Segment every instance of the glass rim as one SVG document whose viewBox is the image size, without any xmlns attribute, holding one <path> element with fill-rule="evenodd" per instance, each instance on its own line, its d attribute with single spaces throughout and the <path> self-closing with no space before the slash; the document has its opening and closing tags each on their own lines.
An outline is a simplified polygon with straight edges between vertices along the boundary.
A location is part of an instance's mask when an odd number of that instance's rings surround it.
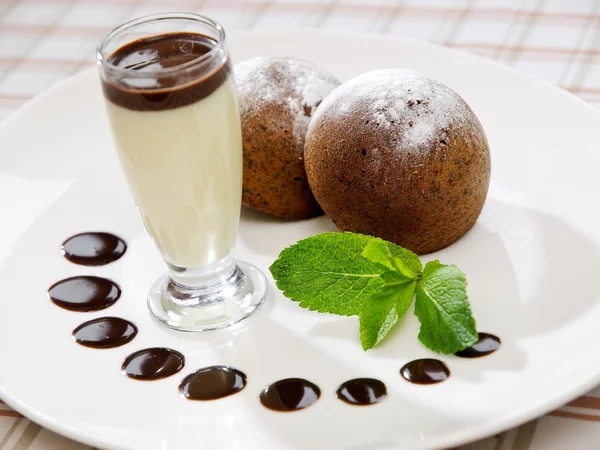
<svg viewBox="0 0 600 450">
<path fill-rule="evenodd" d="M 103 69 L 117 73 L 135 77 L 154 77 L 158 74 L 173 73 L 185 70 L 212 58 L 217 51 L 223 47 L 226 37 L 224 28 L 217 22 L 209 17 L 194 13 L 176 12 L 171 13 L 163 13 L 151 14 L 127 21 L 108 32 L 99 42 L 96 49 L 96 58 L 97 62 Z M 175 19 L 180 19 L 202 23 L 213 27 L 218 33 L 218 38 L 215 45 L 206 53 L 183 64 L 150 72 L 146 72 L 133 69 L 117 67 L 109 62 L 103 51 L 106 44 L 112 39 L 124 31 L 147 23 Z"/>
</svg>

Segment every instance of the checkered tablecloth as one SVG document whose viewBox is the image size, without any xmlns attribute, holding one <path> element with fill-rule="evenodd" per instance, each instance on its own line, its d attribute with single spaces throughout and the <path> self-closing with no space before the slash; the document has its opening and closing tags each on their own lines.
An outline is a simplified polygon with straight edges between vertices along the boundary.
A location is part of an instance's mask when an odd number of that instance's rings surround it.
<svg viewBox="0 0 600 450">
<path fill-rule="evenodd" d="M 420 39 L 466 50 L 510 65 L 569 90 L 595 106 L 600 107 L 600 0 L 270 0 L 0 0 L 0 121 L 35 95 L 60 80 L 94 63 L 94 47 L 105 33 L 124 21 L 147 14 L 171 11 L 197 12 L 216 18 L 227 30 L 305 27 L 358 30 Z M 600 387 L 544 417 L 485 440 L 463 446 L 460 450 L 600 450 Z M 29 450 L 53 449 L 60 450 L 90 449 L 42 428 L 14 411 L 0 400 L 0 449 Z"/>
</svg>

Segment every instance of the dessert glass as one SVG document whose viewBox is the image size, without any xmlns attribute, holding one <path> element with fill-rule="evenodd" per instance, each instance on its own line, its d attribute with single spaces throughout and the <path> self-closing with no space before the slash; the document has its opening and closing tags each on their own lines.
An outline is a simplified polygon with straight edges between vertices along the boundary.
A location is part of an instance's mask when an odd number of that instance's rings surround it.
<svg viewBox="0 0 600 450">
<path fill-rule="evenodd" d="M 107 112 L 119 160 L 143 222 L 168 267 L 168 272 L 151 286 L 147 299 L 149 310 L 157 320 L 176 330 L 199 331 L 226 327 L 246 318 L 260 306 L 266 297 L 267 287 L 264 274 L 252 264 L 235 260 L 232 253 L 236 240 L 240 218 L 243 165 L 241 128 L 234 76 L 223 28 L 211 19 L 196 14 L 174 13 L 147 16 L 125 23 L 112 31 L 98 44 L 97 59 Z M 172 47 L 166 51 L 165 42 Z"/>
</svg>

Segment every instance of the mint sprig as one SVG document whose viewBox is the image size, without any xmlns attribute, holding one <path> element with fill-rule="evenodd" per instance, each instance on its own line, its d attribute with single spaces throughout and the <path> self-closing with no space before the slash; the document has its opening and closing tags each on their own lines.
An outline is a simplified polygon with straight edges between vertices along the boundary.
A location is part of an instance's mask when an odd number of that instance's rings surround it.
<svg viewBox="0 0 600 450">
<path fill-rule="evenodd" d="M 471 345 L 477 341 L 478 336 L 466 293 L 466 279 L 464 273 L 454 265 L 444 265 L 436 260 L 426 264 L 422 275 L 422 279 L 418 284 L 416 291 L 415 314 L 419 319 L 422 325 L 419 334 L 419 340 L 428 347 L 443 353 L 454 353 L 465 348 L 464 343 Z M 422 326 L 425 324 L 435 324 L 435 326 Z"/>
<path fill-rule="evenodd" d="M 415 313 L 421 323 L 419 338 L 423 344 L 434 351 L 444 353 L 455 353 L 477 342 L 477 335 L 466 292 L 466 277 L 456 266 L 443 265 L 436 261 L 428 263 L 424 269 L 417 255 L 404 248 L 378 238 L 354 233 L 323 233 L 303 240 L 283 250 L 270 269 L 278 287 L 285 296 L 299 303 L 301 307 L 320 312 L 348 316 L 357 315 L 360 321 L 360 337 L 363 348 L 367 350 L 380 343 L 408 309 L 416 292 Z"/>
</svg>

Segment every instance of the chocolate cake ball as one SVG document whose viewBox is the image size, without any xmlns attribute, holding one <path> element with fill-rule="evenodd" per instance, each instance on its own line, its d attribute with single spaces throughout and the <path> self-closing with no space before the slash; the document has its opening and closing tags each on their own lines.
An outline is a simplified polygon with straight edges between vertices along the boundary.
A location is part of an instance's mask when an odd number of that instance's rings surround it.
<svg viewBox="0 0 600 450">
<path fill-rule="evenodd" d="M 322 100 L 340 83 L 333 75 L 309 62 L 293 58 L 257 57 L 235 65 L 235 74 L 238 87 L 243 136 L 244 166 L 242 204 L 287 219 L 304 219 L 319 215 L 323 212 L 311 193 L 304 167 L 304 144 L 309 121 Z"/>
<path fill-rule="evenodd" d="M 436 251 L 453 243 L 472 227 L 480 214 L 487 194 L 491 170 L 489 149 L 485 133 L 478 119 L 463 99 L 447 86 L 413 71 L 395 69 L 369 72 L 353 79 L 334 90 L 320 106 L 312 120 L 307 136 L 305 158 L 306 171 L 313 194 L 325 212 L 341 230 L 358 232 L 383 238 L 421 254 Z"/>
</svg>

